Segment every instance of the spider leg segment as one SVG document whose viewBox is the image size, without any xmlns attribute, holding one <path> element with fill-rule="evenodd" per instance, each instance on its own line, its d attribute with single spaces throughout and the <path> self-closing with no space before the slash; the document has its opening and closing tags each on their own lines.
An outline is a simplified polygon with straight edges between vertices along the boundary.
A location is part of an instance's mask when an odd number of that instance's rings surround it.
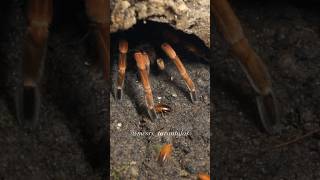
<svg viewBox="0 0 320 180">
<path fill-rule="evenodd" d="M 171 144 L 164 144 L 160 150 L 158 157 L 158 161 L 161 165 L 162 164 L 171 156 L 173 149 L 173 145 Z"/>
<path fill-rule="evenodd" d="M 171 112 L 172 110 L 172 108 L 171 107 L 167 105 L 162 103 L 159 103 L 155 105 L 155 111 L 158 113 L 162 113 L 163 116 L 163 113 Z"/>
<path fill-rule="evenodd" d="M 145 52 L 143 52 L 144 57 L 145 56 L 146 65 L 146 69 L 148 76 L 150 73 L 150 60 L 148 54 Z"/>
<path fill-rule="evenodd" d="M 166 53 L 169 58 L 173 61 L 177 68 L 180 74 L 184 80 L 188 88 L 190 94 L 191 100 L 193 103 L 197 101 L 196 90 L 195 86 L 189 75 L 186 70 L 183 64 L 178 56 L 171 46 L 167 43 L 163 43 L 161 46 L 163 51 Z"/>
<path fill-rule="evenodd" d="M 240 63 L 254 89 L 258 94 L 257 100 L 257 104 L 262 123 L 266 131 L 271 133 L 274 127 L 278 122 L 278 111 L 277 107 L 276 100 L 273 94 L 271 84 L 271 79 L 267 69 L 265 65 L 259 56 L 255 52 L 251 47 L 243 32 L 240 22 L 234 13 L 227 0 L 214 0 L 213 11 L 215 17 L 219 28 L 226 40 L 231 46 L 231 50 L 234 55 L 239 58 Z"/>
<path fill-rule="evenodd" d="M 201 58 L 206 61 L 210 63 L 211 59 L 210 54 L 210 52 L 203 49 L 207 49 L 201 46 L 200 44 L 196 44 L 186 37 L 168 30 L 166 30 L 162 32 L 162 35 L 165 40 L 175 44 L 179 44 L 179 46 L 186 50 L 190 52 L 194 55 Z"/>
<path fill-rule="evenodd" d="M 110 44 L 109 43 L 109 21 L 108 17 L 109 1 L 107 0 L 86 0 L 86 8 L 87 14 L 90 19 L 93 23 L 94 27 L 94 33 L 97 39 L 97 43 L 98 53 L 100 61 L 104 68 L 104 77 L 106 81 L 109 81 L 110 66 L 109 51 Z"/>
<path fill-rule="evenodd" d="M 147 109 L 148 111 L 149 117 L 153 120 L 157 119 L 158 117 L 155 110 L 152 92 L 151 86 L 149 80 L 149 75 L 147 71 L 148 61 L 148 55 L 145 53 L 140 52 L 136 52 L 135 54 L 134 52 L 134 59 L 136 60 L 137 66 L 139 70 L 141 81 L 142 82 L 145 93 L 145 97 Z"/>
<path fill-rule="evenodd" d="M 201 172 L 199 173 L 198 173 L 197 177 L 198 175 L 198 180 L 210 180 L 210 176 L 206 173 Z"/>
<path fill-rule="evenodd" d="M 124 83 L 125 75 L 127 64 L 127 57 L 128 47 L 128 43 L 126 40 L 122 40 L 120 41 L 119 42 L 119 49 L 120 55 L 119 53 L 118 71 L 117 88 L 117 89 L 116 95 L 119 100 L 123 99 L 122 98 L 123 92 L 123 87 Z"/>
<path fill-rule="evenodd" d="M 42 74 L 43 68 L 43 62 L 45 58 L 47 47 L 48 29 L 51 23 L 52 17 L 52 0 L 29 0 L 27 9 L 28 27 L 26 35 L 27 37 L 25 49 L 25 57 L 24 55 L 22 74 L 23 82 L 18 86 L 16 100 L 16 104 L 17 118 L 20 123 L 32 122 L 32 126 L 38 122 L 40 109 L 40 91 L 39 82 Z"/>
</svg>

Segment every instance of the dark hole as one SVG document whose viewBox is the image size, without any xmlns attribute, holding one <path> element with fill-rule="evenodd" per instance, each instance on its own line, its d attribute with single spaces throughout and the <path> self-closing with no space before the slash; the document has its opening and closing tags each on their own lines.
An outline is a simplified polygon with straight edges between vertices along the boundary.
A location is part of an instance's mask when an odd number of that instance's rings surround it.
<svg viewBox="0 0 320 180">
<path fill-rule="evenodd" d="M 188 56 L 189 58 L 184 58 L 184 61 L 188 61 L 188 59 L 192 59 L 193 62 L 195 58 L 190 58 L 190 57 L 195 57 L 204 63 L 208 61 L 210 52 L 209 53 L 209 49 L 202 40 L 193 34 L 188 34 L 180 30 L 178 30 L 166 23 L 162 23 L 150 21 L 140 21 L 131 28 L 127 30 L 111 34 L 111 56 L 112 60 L 111 63 L 116 64 L 115 62 L 116 58 L 119 53 L 118 48 L 118 43 L 120 39 L 126 39 L 129 45 L 129 49 L 128 54 L 131 58 L 133 53 L 138 50 L 147 52 L 152 63 L 157 56 L 166 57 L 161 49 L 161 44 L 166 42 L 173 46 L 176 51 L 182 58 Z M 191 45 L 197 49 L 194 51 L 187 45 Z M 133 62 L 128 60 L 128 63 Z"/>
</svg>

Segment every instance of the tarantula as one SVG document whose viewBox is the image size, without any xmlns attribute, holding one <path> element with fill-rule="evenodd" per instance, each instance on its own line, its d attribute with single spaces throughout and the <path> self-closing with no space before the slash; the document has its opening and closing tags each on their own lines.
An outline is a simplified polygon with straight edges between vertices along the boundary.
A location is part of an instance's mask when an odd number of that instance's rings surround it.
<svg viewBox="0 0 320 180">
<path fill-rule="evenodd" d="M 144 89 L 146 109 L 151 120 L 154 120 L 158 118 L 157 113 L 161 113 L 170 111 L 169 107 L 162 103 L 156 104 L 154 103 L 151 84 L 149 79 L 150 69 L 155 65 L 160 73 L 165 69 L 165 63 L 167 59 L 176 66 L 177 70 L 185 83 L 189 93 L 191 102 L 196 103 L 198 99 L 196 86 L 189 74 L 183 63 L 183 57 L 179 55 L 184 55 L 186 51 L 188 52 L 197 58 L 206 59 L 208 58 L 209 54 L 208 48 L 203 43 L 193 36 L 191 37 L 164 24 L 150 21 L 146 21 L 144 22 L 139 22 L 136 27 L 129 30 L 125 33 L 121 33 L 120 37 L 115 38 L 118 43 L 118 71 L 115 91 L 115 95 L 118 100 L 122 100 L 124 83 L 127 66 L 134 65 L 128 63 L 136 62 L 137 69 L 139 72 L 139 77 Z"/>
<path fill-rule="evenodd" d="M 28 0 L 28 4 L 27 13 L 29 24 L 27 32 L 27 39 L 22 73 L 23 75 L 23 82 L 19 85 L 17 90 L 16 105 L 17 117 L 20 122 L 24 122 L 27 119 L 36 122 L 39 116 L 40 104 L 40 91 L 39 82 L 42 72 L 42 65 L 46 53 L 47 41 L 49 34 L 48 29 L 51 23 L 53 14 L 53 0 Z M 244 34 L 239 21 L 230 6 L 227 0 L 212 0 L 211 10 L 216 20 L 218 27 L 229 44 L 234 55 L 239 58 L 241 65 L 254 89 L 257 93 L 257 103 L 263 127 L 270 133 L 278 121 L 278 114 L 276 100 L 272 90 L 271 79 L 269 74 L 263 62 L 250 46 Z M 93 25 L 93 31 L 96 37 L 97 46 L 100 62 L 103 62 L 104 76 L 108 82 L 110 69 L 109 62 L 109 20 L 108 15 L 109 5 L 109 1 L 105 0 L 85 0 L 85 5 L 87 14 Z M 152 92 L 148 80 L 148 70 L 150 61 L 144 52 L 140 50 L 134 54 L 140 73 L 146 94 L 146 103 L 148 108 L 149 116 L 153 119 L 157 117 L 155 113 L 155 107 L 153 103 Z M 184 79 L 190 92 L 192 102 L 196 100 L 196 89 L 192 81 L 179 58 L 171 46 L 163 40 L 161 47 L 169 57 L 176 65 L 180 73 Z M 123 81 L 126 64 L 124 60 L 127 48 L 126 41 L 120 42 L 120 52 L 121 56 L 119 66 L 118 96 L 121 97 L 122 91 Z M 181 44 L 190 51 L 203 57 L 205 57 L 204 53 L 199 53 L 199 48 L 195 45 L 173 35 L 168 33 L 164 36 L 172 42 Z M 211 59 L 207 57 L 203 59 Z"/>
<path fill-rule="evenodd" d="M 267 69 L 261 58 L 257 55 L 250 45 L 244 34 L 240 23 L 229 4 L 227 0 L 212 0 L 211 11 L 216 21 L 218 28 L 230 45 L 232 53 L 239 59 L 242 68 L 246 74 L 252 86 L 257 93 L 257 104 L 262 124 L 265 130 L 271 133 L 278 122 L 278 110 L 276 100 L 272 90 L 271 79 Z M 199 48 L 195 45 L 178 37 L 174 34 L 165 32 L 161 32 L 163 45 L 159 45 L 176 65 L 179 71 L 186 83 L 190 93 L 193 102 L 195 99 L 196 89 L 192 81 L 175 51 L 171 47 L 166 41 L 172 41 L 179 44 L 187 49 L 187 50 L 192 51 L 199 55 Z M 137 63 L 138 68 L 140 72 L 141 81 L 144 87 L 147 107 L 149 115 L 151 119 L 157 118 L 154 109 L 156 108 L 153 102 L 152 92 L 148 78 L 148 74 L 150 61 L 146 52 L 138 50 L 133 55 Z M 117 95 L 120 100 L 121 98 L 124 77 L 126 66 L 126 54 L 128 50 L 128 45 L 127 41 L 120 41 L 119 46 L 119 50 L 120 54 L 119 59 L 118 70 Z M 210 61 L 210 58 L 203 58 L 209 61 Z"/>
</svg>

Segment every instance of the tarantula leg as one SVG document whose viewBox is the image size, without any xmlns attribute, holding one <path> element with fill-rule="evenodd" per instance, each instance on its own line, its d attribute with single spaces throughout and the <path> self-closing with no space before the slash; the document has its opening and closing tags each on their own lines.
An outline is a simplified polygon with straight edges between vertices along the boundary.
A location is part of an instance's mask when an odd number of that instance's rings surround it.
<svg viewBox="0 0 320 180">
<path fill-rule="evenodd" d="M 185 81 L 190 93 L 191 100 L 193 103 L 197 101 L 196 90 L 195 86 L 193 82 L 187 72 L 183 64 L 178 56 L 171 46 L 167 43 L 163 43 L 161 47 L 162 47 L 163 50 L 172 61 L 173 61 L 177 68 L 180 74 Z"/>
<path fill-rule="evenodd" d="M 148 59 L 147 54 L 139 52 L 135 52 L 137 53 L 134 53 L 134 59 L 136 60 L 137 66 L 139 70 L 141 81 L 142 82 L 145 93 L 145 97 L 146 103 L 147 108 L 149 117 L 153 120 L 157 119 L 158 117 L 155 110 L 152 92 L 151 86 L 149 80 L 147 69 Z"/>
<path fill-rule="evenodd" d="M 34 126 L 38 122 L 40 110 L 40 91 L 39 82 L 42 74 L 43 68 L 43 61 L 45 58 L 47 46 L 48 30 L 51 22 L 52 16 L 52 0 L 29 0 L 27 9 L 28 27 L 26 35 L 27 36 L 26 43 L 25 56 L 23 61 L 23 65 L 22 74 L 23 82 L 18 86 L 16 100 L 16 105 L 17 117 L 18 121 L 22 124 L 27 122 Z"/>
<path fill-rule="evenodd" d="M 146 64 L 145 62 L 146 66 L 146 70 L 149 76 L 150 72 L 150 60 L 148 54 L 145 52 L 143 52 L 144 57 L 145 55 Z"/>
<path fill-rule="evenodd" d="M 271 133 L 278 122 L 278 110 L 276 100 L 274 96 L 272 91 L 271 80 L 270 76 L 265 65 L 261 59 L 250 46 L 247 39 L 244 35 L 243 30 L 239 21 L 230 6 L 227 0 L 214 0 L 213 12 L 216 18 L 219 27 L 228 43 L 231 45 L 231 50 L 235 56 L 239 58 L 240 63 L 248 78 L 251 84 L 255 90 L 258 94 L 257 100 L 257 104 L 263 127 L 264 127 L 266 131 Z"/>
<path fill-rule="evenodd" d="M 87 14 L 91 21 L 92 21 L 94 29 L 94 33 L 97 39 L 97 46 L 100 62 L 97 63 L 101 63 L 104 68 L 104 76 L 105 80 L 109 82 L 110 74 L 110 68 L 109 49 L 110 45 L 109 38 L 109 21 L 108 17 L 109 1 L 105 0 L 86 0 L 86 8 Z"/>
<path fill-rule="evenodd" d="M 128 46 L 128 42 L 125 40 L 120 40 L 119 43 L 119 49 L 120 55 L 119 53 L 118 71 L 117 89 L 117 95 L 116 95 L 119 100 L 121 100 L 122 99 L 123 89 L 124 82 L 126 69 L 127 63 L 127 58 Z"/>
<path fill-rule="evenodd" d="M 188 51 L 192 53 L 197 57 L 201 58 L 206 61 L 210 63 L 210 53 L 211 52 L 204 50 L 208 48 L 203 47 L 203 45 L 199 47 L 199 44 L 196 44 L 194 43 L 189 39 L 185 36 L 180 35 L 182 34 L 174 33 L 173 31 L 165 30 L 166 31 L 162 31 L 163 38 L 167 41 L 171 42 L 175 44 L 179 44 L 179 46 Z"/>
</svg>

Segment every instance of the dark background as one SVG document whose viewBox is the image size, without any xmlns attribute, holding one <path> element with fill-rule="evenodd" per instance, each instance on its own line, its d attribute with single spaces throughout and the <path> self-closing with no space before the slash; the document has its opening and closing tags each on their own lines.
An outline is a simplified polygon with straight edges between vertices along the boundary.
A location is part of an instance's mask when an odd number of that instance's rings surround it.
<svg viewBox="0 0 320 180">
<path fill-rule="evenodd" d="M 241 21 L 246 35 L 252 46 L 262 58 L 266 64 L 273 80 L 273 90 L 279 101 L 282 131 L 276 135 L 269 135 L 263 132 L 260 127 L 258 113 L 255 102 L 255 95 L 238 62 L 228 51 L 228 45 L 215 30 L 217 39 L 213 39 L 213 59 L 214 73 L 212 81 L 215 110 L 213 114 L 212 140 L 214 173 L 217 179 L 320 179 L 320 142 L 319 137 L 320 113 L 319 109 L 320 101 L 320 83 L 319 79 L 320 67 L 319 59 L 320 55 L 320 26 L 319 1 L 302 1 L 298 2 L 284 1 L 231 1 L 232 6 Z M 283 144 L 298 138 L 301 140 L 287 144 Z M 301 137 L 308 133 L 312 134 L 306 137 Z M 275 147 L 281 143 L 281 147 Z"/>
<path fill-rule="evenodd" d="M 19 126 L 15 116 L 14 102 L 15 92 L 20 74 L 19 68 L 23 59 L 23 54 L 27 24 L 25 8 L 25 1 L 2 1 L 0 7 L 0 19 L 1 23 L 0 34 L 0 179 L 50 179 L 54 178 L 71 179 L 81 178 L 90 179 L 99 179 L 109 172 L 106 167 L 107 161 L 106 120 L 108 116 L 107 110 L 108 106 L 106 85 L 102 77 L 102 70 L 90 71 L 90 64 L 96 58 L 90 47 L 94 47 L 88 24 L 83 1 L 54 1 L 55 10 L 53 23 L 50 28 L 50 35 L 48 41 L 48 49 L 44 69 L 44 73 L 41 83 L 42 101 L 40 121 L 36 127 L 32 129 Z"/>
</svg>

